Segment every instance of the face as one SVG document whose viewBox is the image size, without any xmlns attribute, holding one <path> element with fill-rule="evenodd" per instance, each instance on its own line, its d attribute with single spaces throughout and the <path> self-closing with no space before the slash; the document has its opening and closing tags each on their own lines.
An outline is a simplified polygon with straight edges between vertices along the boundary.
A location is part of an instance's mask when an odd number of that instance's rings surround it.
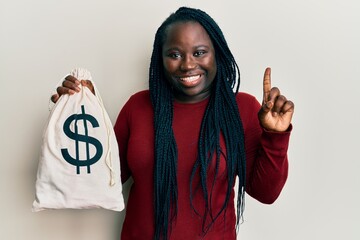
<svg viewBox="0 0 360 240">
<path fill-rule="evenodd" d="M 164 42 L 162 53 L 165 77 L 173 87 L 175 99 L 180 102 L 187 103 L 195 103 L 201 101 L 209 96 L 211 92 L 211 87 L 217 71 L 216 66 L 215 51 L 211 40 L 205 29 L 198 22 L 180 22 L 169 25 L 166 30 L 166 38 Z"/>
</svg>

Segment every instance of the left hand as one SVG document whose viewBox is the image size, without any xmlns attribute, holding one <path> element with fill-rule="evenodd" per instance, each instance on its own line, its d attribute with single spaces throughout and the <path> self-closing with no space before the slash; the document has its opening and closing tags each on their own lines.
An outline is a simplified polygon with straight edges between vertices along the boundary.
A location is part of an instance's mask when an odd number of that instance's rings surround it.
<svg viewBox="0 0 360 240">
<path fill-rule="evenodd" d="M 277 87 L 271 88 L 271 69 L 267 67 L 264 74 L 263 85 L 263 97 L 262 106 L 258 114 L 259 120 L 262 126 L 266 129 L 270 131 L 282 132 L 287 130 L 289 128 L 294 111 L 294 102 L 290 101 L 284 96 L 280 94 L 280 91 Z"/>
</svg>

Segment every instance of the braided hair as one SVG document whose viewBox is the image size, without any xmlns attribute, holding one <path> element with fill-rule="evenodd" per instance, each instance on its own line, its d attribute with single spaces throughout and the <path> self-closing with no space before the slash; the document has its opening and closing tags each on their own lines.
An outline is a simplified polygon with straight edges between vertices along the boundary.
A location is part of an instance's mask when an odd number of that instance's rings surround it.
<svg viewBox="0 0 360 240">
<path fill-rule="evenodd" d="M 233 185 L 237 175 L 239 179 L 239 185 L 237 203 L 237 218 L 236 225 L 239 226 L 239 219 L 242 218 L 244 207 L 245 179 L 245 158 L 244 133 L 235 97 L 240 85 L 240 74 L 238 66 L 217 23 L 204 11 L 197 9 L 182 7 L 167 18 L 157 30 L 154 41 L 149 72 L 149 87 L 151 99 L 154 110 L 154 120 L 155 148 L 154 186 L 155 240 L 163 239 L 167 240 L 171 231 L 172 223 L 177 214 L 177 146 L 172 128 L 173 114 L 173 104 L 174 96 L 169 82 L 165 80 L 162 55 L 162 48 L 166 38 L 166 30 L 169 25 L 179 22 L 198 22 L 206 30 L 214 46 L 217 66 L 217 72 L 212 86 L 210 98 L 203 117 L 198 142 L 198 155 L 191 174 L 190 189 L 190 199 L 191 205 L 195 212 L 203 218 L 203 235 L 207 232 L 219 216 L 226 211 L 227 205 L 230 199 Z M 220 158 L 224 153 L 220 146 L 220 134 L 224 137 L 226 148 L 227 189 L 226 196 L 220 211 L 213 213 L 211 207 L 212 189 L 208 189 L 207 182 L 207 174 L 211 161 L 216 160 L 215 176 L 212 185 L 216 180 Z M 194 192 L 192 185 L 195 174 L 200 174 L 200 183 L 205 205 L 205 212 L 200 214 L 193 206 L 192 199 Z"/>
</svg>

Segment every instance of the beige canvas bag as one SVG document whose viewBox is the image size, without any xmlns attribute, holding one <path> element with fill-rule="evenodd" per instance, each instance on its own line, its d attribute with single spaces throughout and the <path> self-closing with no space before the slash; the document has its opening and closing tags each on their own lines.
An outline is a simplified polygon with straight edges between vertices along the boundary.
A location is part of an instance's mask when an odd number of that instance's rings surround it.
<svg viewBox="0 0 360 240">
<path fill-rule="evenodd" d="M 47 209 L 78 209 L 101 208 L 117 211 L 124 210 L 124 202 L 122 192 L 120 165 L 118 146 L 112 124 L 103 104 L 102 100 L 89 71 L 79 68 L 72 71 L 71 75 L 80 80 L 91 80 L 95 90 L 95 95 L 86 87 L 80 86 L 81 92 L 73 95 L 63 94 L 51 110 L 47 125 L 44 130 L 37 175 L 35 200 L 31 211 L 35 212 Z"/>
</svg>

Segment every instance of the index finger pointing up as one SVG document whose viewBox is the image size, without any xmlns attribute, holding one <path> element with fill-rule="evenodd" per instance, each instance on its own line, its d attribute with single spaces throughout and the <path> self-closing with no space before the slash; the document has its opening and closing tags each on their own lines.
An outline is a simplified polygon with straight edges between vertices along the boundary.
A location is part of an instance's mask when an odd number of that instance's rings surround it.
<svg viewBox="0 0 360 240">
<path fill-rule="evenodd" d="M 269 67 L 267 67 L 264 74 L 263 85 L 263 103 L 267 103 L 265 102 L 269 101 L 269 97 L 271 89 L 271 68 Z"/>
</svg>

